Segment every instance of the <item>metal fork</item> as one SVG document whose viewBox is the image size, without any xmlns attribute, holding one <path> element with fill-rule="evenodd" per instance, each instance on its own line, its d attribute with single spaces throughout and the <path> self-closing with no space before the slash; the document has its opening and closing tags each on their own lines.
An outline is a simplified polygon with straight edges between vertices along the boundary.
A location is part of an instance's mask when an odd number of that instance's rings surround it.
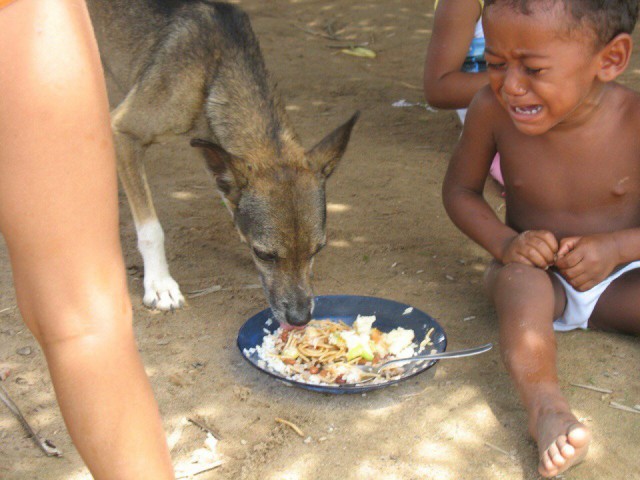
<svg viewBox="0 0 640 480">
<path fill-rule="evenodd" d="M 390 360 L 378 365 L 373 366 L 365 365 L 357 365 L 357 367 L 366 373 L 377 374 L 382 370 L 386 368 L 391 364 L 396 363 L 403 362 L 403 364 L 429 360 L 436 360 L 453 358 L 457 358 L 475 355 L 486 352 L 493 347 L 492 342 L 484 345 L 468 349 L 464 349 L 455 351 L 435 353 L 403 358 L 398 358 Z"/>
</svg>

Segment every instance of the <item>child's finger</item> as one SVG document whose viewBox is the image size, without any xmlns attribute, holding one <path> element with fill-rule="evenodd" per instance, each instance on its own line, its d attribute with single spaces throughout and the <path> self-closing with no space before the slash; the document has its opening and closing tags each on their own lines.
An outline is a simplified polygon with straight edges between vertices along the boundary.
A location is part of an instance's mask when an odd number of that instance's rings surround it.
<svg viewBox="0 0 640 480">
<path fill-rule="evenodd" d="M 534 266 L 530 260 L 528 258 L 523 255 L 517 254 L 518 255 L 514 255 L 514 257 L 513 261 L 506 262 L 509 263 L 518 263 L 530 266 Z"/>
<path fill-rule="evenodd" d="M 573 288 L 581 292 L 588 290 L 593 287 L 596 283 L 591 276 L 585 272 L 573 278 L 569 283 L 573 286 Z"/>
<path fill-rule="evenodd" d="M 534 247 L 530 247 L 527 252 L 526 256 L 533 266 L 544 269 L 548 267 L 550 263 L 540 251 Z M 553 256 L 551 253 L 551 259 Z"/>
<path fill-rule="evenodd" d="M 581 237 L 566 237 L 561 239 L 557 254 L 559 258 L 566 255 L 575 248 L 577 244 Z"/>
<path fill-rule="evenodd" d="M 565 270 L 570 269 L 575 267 L 583 260 L 583 256 L 581 253 L 574 250 L 572 250 L 562 256 L 558 251 L 558 257 L 555 262 L 556 267 L 557 267 L 561 270 Z"/>
<path fill-rule="evenodd" d="M 537 232 L 537 236 L 546 244 L 547 248 L 551 251 L 553 256 L 558 250 L 559 248 L 558 242 L 555 236 L 552 232 L 548 231 L 541 231 Z"/>
<path fill-rule="evenodd" d="M 527 244 L 527 255 L 531 258 L 533 263 L 538 267 L 545 268 L 553 264 L 555 257 L 555 251 L 545 239 L 540 235 L 532 233 L 526 238 Z M 541 260 L 537 257 L 542 257 L 542 260 Z"/>
</svg>

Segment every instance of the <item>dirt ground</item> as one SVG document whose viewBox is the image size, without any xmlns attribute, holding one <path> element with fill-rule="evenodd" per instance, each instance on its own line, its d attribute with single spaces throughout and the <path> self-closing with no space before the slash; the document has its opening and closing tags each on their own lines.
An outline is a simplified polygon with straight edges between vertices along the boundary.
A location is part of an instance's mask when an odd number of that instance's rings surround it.
<svg viewBox="0 0 640 480">
<path fill-rule="evenodd" d="M 267 306 L 261 290 L 246 288 L 259 282 L 246 246 L 241 244 L 199 156 L 182 144 L 154 148 L 148 160 L 150 181 L 165 230 L 171 271 L 185 293 L 219 284 L 223 290 L 189 299 L 186 309 L 170 314 L 153 313 L 142 307 L 142 261 L 136 249 L 134 227 L 123 195 L 121 219 L 122 237 L 135 311 L 135 329 L 143 358 L 159 402 L 167 434 L 177 441 L 171 453 L 178 468 L 192 465 L 192 454 L 205 446 L 205 432 L 184 420 L 194 418 L 214 430 L 219 440 L 216 450 L 225 463 L 196 479 L 273 480 L 386 479 L 390 480 L 535 479 L 538 452 L 526 432 L 525 416 L 495 349 L 478 357 L 439 363 L 436 369 L 397 386 L 361 395 L 327 395 L 289 387 L 249 366 L 235 346 L 237 331 L 246 319 Z M 440 187 L 447 161 L 461 129 L 454 113 L 417 107 L 398 108 L 391 105 L 401 99 L 420 103 L 422 63 L 433 17 L 432 3 L 418 0 L 360 1 L 316 0 L 245 0 L 239 3 L 249 12 L 263 48 L 269 70 L 276 79 L 304 145 L 310 146 L 357 110 L 363 112 L 346 155 L 328 186 L 328 245 L 314 266 L 316 294 L 353 294 L 379 296 L 410 304 L 436 317 L 446 329 L 450 350 L 498 340 L 495 313 L 481 292 L 481 276 L 489 256 L 456 230 L 441 207 Z M 593 429 L 594 441 L 588 460 L 562 477 L 568 479 L 640 479 L 640 415 L 610 408 L 611 400 L 629 406 L 640 404 L 639 339 L 593 332 L 559 334 L 559 370 L 563 388 L 578 417 Z M 0 404 L 0 479 L 82 480 L 89 477 L 64 428 L 41 351 L 19 318 L 5 248 L 0 253 L 0 366 L 11 370 L 4 386 L 38 432 L 65 452 L 63 458 L 47 458 L 37 449 L 8 410 Z M 333 46 L 367 42 L 377 54 L 375 60 L 349 56 Z M 640 89 L 640 58 L 637 53 L 621 82 Z M 504 207 L 496 184 L 488 184 L 487 196 L 498 212 Z M 304 438 L 274 419 L 280 416 L 304 430 Z M 574 382 L 612 390 L 611 395 L 575 387 Z M 324 38 L 327 32 L 336 32 L 340 41 Z"/>
</svg>

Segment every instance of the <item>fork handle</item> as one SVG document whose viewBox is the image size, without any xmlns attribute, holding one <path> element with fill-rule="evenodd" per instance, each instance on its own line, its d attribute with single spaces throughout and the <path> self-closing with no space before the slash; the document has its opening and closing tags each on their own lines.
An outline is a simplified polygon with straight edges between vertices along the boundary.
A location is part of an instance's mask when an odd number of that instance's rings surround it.
<svg viewBox="0 0 640 480">
<path fill-rule="evenodd" d="M 493 343 L 486 343 L 488 344 L 472 348 L 440 353 L 420 355 L 411 357 L 394 359 L 386 362 L 377 368 L 382 368 L 382 367 L 392 363 L 403 362 L 407 363 L 425 360 L 434 360 L 450 358 L 457 358 L 475 355 L 486 352 L 493 347 Z"/>
</svg>

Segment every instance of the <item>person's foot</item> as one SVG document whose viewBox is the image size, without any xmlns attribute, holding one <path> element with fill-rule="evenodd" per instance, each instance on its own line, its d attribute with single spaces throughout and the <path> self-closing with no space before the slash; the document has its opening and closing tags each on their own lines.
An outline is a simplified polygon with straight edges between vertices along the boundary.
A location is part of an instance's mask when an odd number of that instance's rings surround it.
<svg viewBox="0 0 640 480">
<path fill-rule="evenodd" d="M 540 414 L 538 418 L 535 437 L 537 441 L 540 454 L 540 459 L 538 470 L 541 475 L 548 478 L 556 476 L 582 461 L 586 454 L 591 440 L 591 434 L 588 428 L 577 420 L 575 416 L 568 411 L 549 411 Z"/>
</svg>

